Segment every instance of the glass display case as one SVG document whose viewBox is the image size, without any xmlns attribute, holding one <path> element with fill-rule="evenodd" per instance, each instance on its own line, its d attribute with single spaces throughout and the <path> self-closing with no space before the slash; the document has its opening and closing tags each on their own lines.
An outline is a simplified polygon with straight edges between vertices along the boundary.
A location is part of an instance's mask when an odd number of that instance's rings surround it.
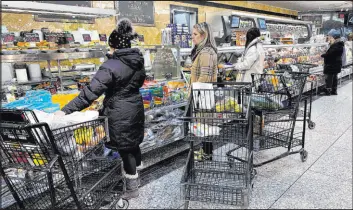
<svg viewBox="0 0 353 210">
<path fill-rule="evenodd" d="M 162 81 L 179 79 L 181 78 L 180 67 L 180 47 L 172 45 L 144 45 L 142 46 L 136 46 L 136 48 L 139 48 L 144 56 L 145 62 L 145 68 L 148 76 L 157 81 Z"/>
</svg>

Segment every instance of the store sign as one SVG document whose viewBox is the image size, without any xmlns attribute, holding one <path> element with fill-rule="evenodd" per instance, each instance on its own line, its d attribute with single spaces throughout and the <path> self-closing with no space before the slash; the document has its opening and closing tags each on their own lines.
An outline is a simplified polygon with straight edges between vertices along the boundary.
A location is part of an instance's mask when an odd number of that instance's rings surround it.
<svg viewBox="0 0 353 210">
<path fill-rule="evenodd" d="M 344 19 L 345 15 L 346 14 L 341 13 L 337 16 L 339 17 L 337 18 Z"/>
<path fill-rule="evenodd" d="M 40 42 L 40 39 L 38 34 L 36 33 L 25 33 L 24 36 L 24 41 L 27 42 Z"/>
</svg>

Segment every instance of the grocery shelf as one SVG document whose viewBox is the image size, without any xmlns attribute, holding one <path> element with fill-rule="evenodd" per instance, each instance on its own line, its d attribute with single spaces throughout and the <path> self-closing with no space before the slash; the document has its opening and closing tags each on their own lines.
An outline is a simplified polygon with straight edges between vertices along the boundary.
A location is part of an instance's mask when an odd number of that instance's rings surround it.
<svg viewBox="0 0 353 210">
<path fill-rule="evenodd" d="M 20 82 L 4 83 L 3 82 L 2 86 L 13 85 L 33 85 L 40 84 L 46 82 L 56 82 L 57 80 L 57 78 L 43 78 L 42 80 L 38 81 L 34 81 Z"/>
<path fill-rule="evenodd" d="M 162 111 L 167 110 L 174 109 L 182 107 L 185 107 L 187 104 L 187 102 L 183 102 L 183 103 L 176 104 L 163 106 L 164 107 L 157 107 L 145 112 L 145 115 L 153 114 L 151 113 L 157 111 Z"/>
<path fill-rule="evenodd" d="M 310 43 L 308 44 L 296 44 L 278 45 L 263 45 L 264 48 L 294 48 L 307 47 L 311 47 L 326 46 L 329 44 L 327 43 Z M 225 53 L 240 52 L 244 50 L 244 46 L 233 46 L 231 47 L 217 47 L 218 53 Z M 180 50 L 180 54 L 183 56 L 190 55 L 192 49 L 190 48 L 181 48 Z"/>
<path fill-rule="evenodd" d="M 156 149 L 170 144 L 177 141 L 184 139 L 184 137 L 178 137 L 176 138 L 170 139 L 166 141 L 161 142 L 157 140 L 156 142 L 160 142 L 161 143 L 156 143 L 152 145 L 140 146 L 141 148 L 141 153 L 144 154 Z"/>
<path fill-rule="evenodd" d="M 91 52 L 83 52 L 63 53 L 48 53 L 28 54 L 7 55 L 1 55 L 0 59 L 1 58 L 2 62 L 27 62 L 38 61 L 59 60 L 82 59 L 89 58 L 96 58 L 105 57 L 105 53 L 102 51 L 93 51 Z"/>
</svg>

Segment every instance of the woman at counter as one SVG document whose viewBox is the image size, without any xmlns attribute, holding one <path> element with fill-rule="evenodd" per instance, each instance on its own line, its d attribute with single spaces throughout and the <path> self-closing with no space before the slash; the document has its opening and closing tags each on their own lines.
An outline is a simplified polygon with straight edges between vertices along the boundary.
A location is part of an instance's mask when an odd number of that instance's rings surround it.
<svg viewBox="0 0 353 210">
<path fill-rule="evenodd" d="M 191 72 L 191 76 L 190 80 L 192 84 L 196 82 L 204 82 L 202 83 L 211 82 L 217 82 L 217 47 L 209 24 L 205 22 L 194 25 L 192 35 L 192 40 L 195 46 L 191 53 L 192 62 Z M 202 158 L 212 160 L 212 155 L 213 147 L 212 143 L 207 142 L 203 144 L 203 148 L 201 150 Z"/>
<path fill-rule="evenodd" d="M 127 199 L 138 197 L 139 177 L 136 169 L 141 165 L 141 153 L 139 145 L 141 144 L 144 138 L 144 125 L 145 117 L 142 97 L 139 90 L 143 85 L 146 76 L 144 66 L 144 59 L 142 53 L 136 48 L 131 48 L 131 42 L 134 38 L 133 29 L 130 21 L 126 19 L 121 19 L 115 31 L 114 29 L 109 38 L 109 45 L 111 48 L 110 54 L 107 54 L 108 60 L 102 64 L 89 85 L 84 88 L 79 95 L 69 103 L 60 111 L 55 114 L 59 116 L 72 113 L 76 111 L 80 111 L 90 106 L 92 102 L 99 98 L 104 92 L 105 96 L 103 107 L 100 114 L 108 117 L 110 141 L 106 143 L 106 147 L 119 152 L 123 162 L 123 173 L 126 183 L 126 191 L 121 197 Z"/>
<path fill-rule="evenodd" d="M 251 75 L 253 73 L 263 73 L 264 66 L 265 54 L 262 43 L 262 41 L 260 38 L 261 34 L 259 29 L 257 28 L 252 28 L 247 31 L 246 38 L 245 50 L 241 59 L 240 62 L 233 64 L 234 69 L 237 70 L 241 71 L 245 71 L 243 82 L 252 82 Z"/>
</svg>

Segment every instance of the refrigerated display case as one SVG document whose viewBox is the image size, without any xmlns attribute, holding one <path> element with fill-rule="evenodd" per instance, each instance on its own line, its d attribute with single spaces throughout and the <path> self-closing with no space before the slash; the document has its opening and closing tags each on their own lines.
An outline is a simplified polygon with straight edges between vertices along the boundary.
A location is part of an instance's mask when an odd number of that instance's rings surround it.
<svg viewBox="0 0 353 210">
<path fill-rule="evenodd" d="M 220 12 L 211 12 L 206 14 L 206 20 L 212 27 L 212 31 L 215 37 L 218 46 L 245 46 L 245 35 L 247 30 L 253 27 L 258 27 L 265 38 L 265 42 L 269 44 L 298 44 L 308 42 L 312 36 L 312 23 L 305 21 L 295 20 L 287 18 L 279 18 L 249 13 L 230 11 L 224 11 Z"/>
</svg>

